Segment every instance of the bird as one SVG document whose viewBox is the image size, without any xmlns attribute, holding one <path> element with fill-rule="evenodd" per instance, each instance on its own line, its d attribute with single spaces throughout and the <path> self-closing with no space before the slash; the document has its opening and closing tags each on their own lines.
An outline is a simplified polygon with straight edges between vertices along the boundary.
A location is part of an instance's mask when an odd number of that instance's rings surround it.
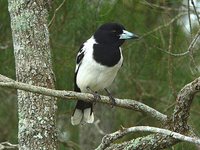
<svg viewBox="0 0 200 150">
<path fill-rule="evenodd" d="M 106 23 L 100 26 L 90 38 L 80 46 L 76 59 L 76 64 L 74 78 L 74 91 L 78 92 L 89 93 L 93 94 L 96 100 L 101 99 L 97 91 L 105 90 L 114 104 L 115 101 L 111 94 L 107 88 L 109 87 L 114 80 L 117 74 L 123 63 L 123 58 L 121 46 L 126 40 L 131 39 L 137 39 L 138 35 L 135 34 L 126 30 L 124 26 L 118 23 L 112 22 L 110 23 Z M 89 123 L 94 123 L 93 103 L 80 100 L 78 100 L 76 104 L 75 108 L 71 117 L 71 124 L 74 125 Z"/>
</svg>

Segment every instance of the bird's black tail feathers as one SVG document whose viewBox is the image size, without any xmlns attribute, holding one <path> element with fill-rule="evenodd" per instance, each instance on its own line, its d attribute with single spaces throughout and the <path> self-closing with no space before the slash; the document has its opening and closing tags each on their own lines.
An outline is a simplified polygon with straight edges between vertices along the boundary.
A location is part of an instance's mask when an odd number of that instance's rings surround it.
<svg viewBox="0 0 200 150">
<path fill-rule="evenodd" d="M 78 100 L 76 106 L 72 115 L 71 120 L 72 125 L 77 125 L 81 123 L 93 123 L 94 119 L 93 110 L 93 104 L 89 102 L 85 102 L 80 100 Z"/>
</svg>

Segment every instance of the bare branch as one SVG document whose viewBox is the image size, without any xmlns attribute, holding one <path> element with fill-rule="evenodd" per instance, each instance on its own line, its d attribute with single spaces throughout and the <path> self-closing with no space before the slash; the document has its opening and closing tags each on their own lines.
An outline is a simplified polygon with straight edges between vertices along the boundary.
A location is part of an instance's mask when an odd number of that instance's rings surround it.
<svg viewBox="0 0 200 150">
<path fill-rule="evenodd" d="M 198 14 L 197 10 L 195 13 L 195 10 L 193 10 L 189 7 L 191 7 L 189 4 L 189 1 L 191 0 L 188 0 L 188 4 L 187 5 L 183 4 L 181 5 L 182 7 L 180 10 L 180 6 L 177 8 L 173 8 L 165 6 L 158 5 L 153 3 L 147 2 L 149 1 L 144 0 L 144 3 L 142 0 L 140 3 L 148 6 L 152 8 L 163 9 L 161 10 L 170 11 L 178 11 L 178 12 L 182 11 L 182 12 L 190 10 L 193 14 L 194 13 Z M 196 5 L 195 8 L 196 10 Z M 194 4 L 194 2 L 192 3 Z M 194 6 L 193 7 L 194 8 Z"/>
<path fill-rule="evenodd" d="M 180 53 L 172 53 L 171 51 L 167 51 L 162 49 L 158 47 L 155 47 L 162 51 L 172 56 L 178 57 L 183 56 L 189 54 L 191 55 L 189 56 L 192 56 L 193 50 L 195 46 L 196 45 L 200 35 L 200 29 L 199 29 L 192 41 L 189 46 L 186 52 Z"/>
<path fill-rule="evenodd" d="M 96 150 L 102 150 L 109 146 L 110 144 L 116 140 L 121 138 L 126 135 L 131 133 L 140 131 L 141 132 L 149 132 L 158 133 L 162 134 L 167 135 L 172 138 L 178 139 L 179 140 L 188 142 L 200 145 L 200 139 L 195 137 L 195 138 L 183 135 L 179 133 L 175 132 L 166 129 L 156 128 L 158 127 L 142 126 L 135 126 L 137 127 L 124 128 L 113 133 L 105 135 L 102 140 L 102 142 L 98 147 Z"/>
<path fill-rule="evenodd" d="M 67 100 L 75 100 L 80 99 L 84 101 L 94 102 L 94 99 L 92 94 L 86 93 L 80 93 L 72 91 L 67 91 L 55 90 L 46 88 L 23 83 L 15 81 L 6 77 L 2 75 L 0 75 L 0 86 L 1 86 L 18 89 L 27 91 L 55 97 L 63 98 Z M 134 100 L 126 99 L 121 99 L 115 98 L 116 104 L 115 106 L 133 110 L 142 112 L 158 120 L 163 122 L 167 121 L 167 116 L 152 108 L 144 104 Z M 100 100 L 96 102 L 105 103 L 111 105 L 112 105 L 112 103 L 109 98 L 110 97 L 105 96 L 101 96 L 101 100 Z"/>
<path fill-rule="evenodd" d="M 167 27 L 181 17 L 187 14 L 187 12 L 183 12 L 185 13 L 180 13 L 172 19 L 167 23 L 164 24 L 157 27 L 149 32 L 146 33 L 139 38 L 141 39 L 159 30 L 163 28 L 166 28 Z"/>
<path fill-rule="evenodd" d="M 1 142 L 0 145 L 0 150 L 2 150 L 6 149 L 4 150 L 9 149 L 14 149 L 18 148 L 18 144 L 12 144 L 8 142 Z"/>
<path fill-rule="evenodd" d="M 4 45 L 0 44 L 0 50 L 4 50 L 8 48 L 9 46 L 8 45 Z"/>
<path fill-rule="evenodd" d="M 158 150 L 170 147 L 174 145 L 180 141 L 166 135 L 160 134 L 156 133 L 158 134 L 151 134 L 147 136 L 139 137 L 135 139 L 132 139 L 132 140 L 117 144 L 113 144 L 106 148 L 106 150 L 121 149 L 141 150 L 151 150 L 155 149 Z"/>
<path fill-rule="evenodd" d="M 187 1 L 188 9 L 188 17 L 190 30 L 191 38 L 192 36 L 192 25 L 191 21 L 190 8 L 190 0 Z"/>
<path fill-rule="evenodd" d="M 101 129 L 99 125 L 100 121 L 99 119 L 95 121 L 94 124 L 94 125 L 99 133 L 102 135 L 103 135 L 107 134 Z"/>
<path fill-rule="evenodd" d="M 149 2 L 145 0 L 143 1 L 145 2 L 141 1 L 140 3 L 151 7 L 154 8 L 162 9 L 168 11 L 180 11 L 180 9 L 178 8 L 172 8 L 164 6 L 157 5 Z"/>
<path fill-rule="evenodd" d="M 200 29 L 199 29 L 192 41 L 189 46 L 188 49 L 189 53 L 190 51 L 191 53 L 194 48 L 197 42 L 200 35 Z"/>
<path fill-rule="evenodd" d="M 190 83 L 186 85 L 182 88 L 178 94 L 176 101 L 176 103 L 173 116 L 173 120 L 174 126 L 173 124 L 174 129 L 173 130 L 177 132 L 183 133 L 189 130 L 189 127 L 187 122 L 188 120 L 190 108 L 191 104 L 195 94 L 200 91 L 200 77 Z"/>
<path fill-rule="evenodd" d="M 198 13 L 196 9 L 196 7 L 193 0 L 191 0 L 191 2 L 193 6 L 197 19 L 197 20 L 200 26 L 200 19 Z"/>
<path fill-rule="evenodd" d="M 189 55 L 191 59 L 190 62 L 191 60 L 191 62 L 198 71 L 198 68 L 194 59 L 193 54 L 193 50 L 195 46 L 196 45 L 200 35 L 200 29 L 199 29 L 195 36 L 190 44 L 188 48 Z"/>
<path fill-rule="evenodd" d="M 64 4 L 66 0 L 61 1 L 63 2 L 58 6 L 59 7 L 55 9 L 53 16 L 48 25 L 49 29 L 50 28 L 55 18 L 56 14 L 58 11 Z"/>
<path fill-rule="evenodd" d="M 189 127 L 187 122 L 188 120 L 190 108 L 193 98 L 196 93 L 200 91 L 200 77 L 190 83 L 186 85 L 182 88 L 178 94 L 177 99 L 177 100 L 173 116 L 171 121 L 168 122 L 164 127 L 168 129 L 172 130 L 176 132 L 183 133 L 183 134 L 193 132 Z M 131 149 L 135 150 L 152 149 L 163 149 L 171 146 L 175 144 L 180 141 L 173 137 L 165 134 L 153 134 L 143 137 L 139 137 L 130 141 L 119 143 L 121 144 L 114 144 L 107 148 L 106 149 L 106 150 L 119 149 Z"/>
<path fill-rule="evenodd" d="M 158 47 L 157 48 L 163 52 L 164 52 L 172 56 L 177 57 L 183 56 L 189 54 L 189 51 L 188 51 L 181 53 L 173 53 L 162 49 Z"/>
<path fill-rule="evenodd" d="M 175 98 L 177 94 L 175 86 L 173 82 L 173 72 L 172 74 L 173 70 L 173 60 L 171 56 L 169 54 L 168 59 L 168 75 L 169 87 L 171 90 L 174 97 Z M 170 31 L 169 34 L 169 42 L 168 51 L 170 54 L 172 50 L 173 38 L 173 27 L 171 24 L 169 30 Z"/>
</svg>

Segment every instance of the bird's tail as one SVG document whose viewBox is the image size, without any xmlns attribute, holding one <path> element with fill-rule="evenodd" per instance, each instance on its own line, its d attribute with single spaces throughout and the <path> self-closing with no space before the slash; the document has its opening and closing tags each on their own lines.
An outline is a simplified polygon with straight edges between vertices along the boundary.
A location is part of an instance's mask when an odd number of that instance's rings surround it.
<svg viewBox="0 0 200 150">
<path fill-rule="evenodd" d="M 93 104 L 89 102 L 85 102 L 80 100 L 78 100 L 75 108 L 73 113 L 71 117 L 71 121 L 72 125 L 77 125 L 81 123 L 81 122 L 92 123 L 94 122 L 93 105 Z"/>
</svg>

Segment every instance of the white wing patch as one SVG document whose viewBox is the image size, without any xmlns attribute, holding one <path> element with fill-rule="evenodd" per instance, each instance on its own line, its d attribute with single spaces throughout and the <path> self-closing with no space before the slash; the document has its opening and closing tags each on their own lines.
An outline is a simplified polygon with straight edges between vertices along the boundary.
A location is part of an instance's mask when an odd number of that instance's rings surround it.
<svg viewBox="0 0 200 150">
<path fill-rule="evenodd" d="M 96 44 L 96 42 L 93 36 L 85 42 L 80 48 L 76 58 L 76 67 L 75 71 L 76 73 L 78 69 L 81 64 L 82 61 L 84 57 L 88 50 L 90 51 L 94 44 Z"/>
<path fill-rule="evenodd" d="M 76 67 L 75 72 L 77 72 L 77 70 L 79 67 L 83 59 L 85 52 L 84 45 L 82 45 L 81 48 L 80 48 L 76 58 Z"/>
</svg>

